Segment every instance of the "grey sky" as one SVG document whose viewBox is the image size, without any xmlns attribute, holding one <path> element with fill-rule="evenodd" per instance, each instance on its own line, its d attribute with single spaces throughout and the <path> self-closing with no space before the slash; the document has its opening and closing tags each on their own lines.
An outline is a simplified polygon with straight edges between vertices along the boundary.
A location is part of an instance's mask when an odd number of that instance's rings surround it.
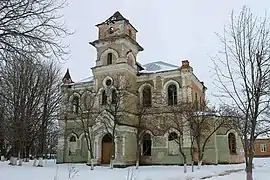
<svg viewBox="0 0 270 180">
<path fill-rule="evenodd" d="M 219 46 L 219 41 L 214 32 L 222 33 L 224 25 L 228 24 L 232 9 L 238 12 L 244 4 L 248 5 L 255 14 L 265 12 L 270 5 L 270 0 L 228 0 L 224 1 L 218 0 L 189 0 L 185 1 L 181 0 L 138 0 L 134 1 L 128 0 L 69 0 L 69 5 L 64 11 L 64 17 L 68 28 L 75 32 L 75 34 L 67 38 L 66 42 L 70 44 L 71 52 L 71 58 L 64 64 L 64 68 L 69 68 L 72 77 L 74 81 L 79 80 L 92 75 L 90 68 L 93 66 L 96 59 L 96 51 L 88 42 L 96 40 L 98 31 L 95 25 L 107 19 L 117 10 L 125 17 L 130 20 L 130 23 L 139 31 L 137 39 L 139 43 L 145 50 L 139 54 L 136 60 L 143 64 L 160 60 L 180 66 L 183 59 L 188 59 L 196 74 L 200 80 L 205 82 L 205 84 L 208 88 L 208 97 L 213 103 L 214 99 L 210 94 L 216 90 L 212 83 L 213 79 L 210 69 L 212 62 L 209 56 L 213 56 L 218 52 Z"/>
</svg>

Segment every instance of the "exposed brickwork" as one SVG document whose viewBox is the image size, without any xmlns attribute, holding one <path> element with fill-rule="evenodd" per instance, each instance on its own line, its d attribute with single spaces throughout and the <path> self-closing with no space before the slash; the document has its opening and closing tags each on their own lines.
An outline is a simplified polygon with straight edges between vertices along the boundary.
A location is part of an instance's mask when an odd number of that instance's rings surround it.
<svg viewBox="0 0 270 180">
<path fill-rule="evenodd" d="M 151 88 L 151 107 L 147 108 L 143 115 L 143 119 L 142 123 L 151 134 L 152 150 L 152 157 L 142 157 L 142 162 L 150 164 L 156 163 L 159 164 L 178 164 L 182 163 L 182 157 L 172 158 L 168 155 L 168 139 L 167 135 L 170 128 L 174 127 L 172 120 L 174 116 L 172 108 L 168 106 L 168 87 L 171 83 L 177 86 L 177 102 L 179 106 L 182 101 L 194 101 L 196 92 L 198 100 L 205 101 L 204 92 L 204 86 L 195 76 L 188 60 L 182 61 L 181 68 L 171 71 L 146 74 L 139 74 L 137 62 L 137 54 L 144 49 L 136 42 L 136 35 L 137 31 L 129 22 L 118 13 L 116 13 L 117 17 L 115 23 L 105 22 L 98 25 L 99 31 L 98 40 L 91 43 L 97 49 L 97 54 L 96 65 L 92 68 L 93 76 L 93 81 L 81 85 L 71 83 L 70 86 L 62 86 L 62 96 L 60 119 L 66 123 L 61 123 L 61 127 L 65 129 L 66 134 L 74 133 L 80 138 L 83 132 L 74 123 L 74 119 L 83 118 L 72 112 L 73 105 L 72 101 L 75 94 L 83 95 L 86 89 L 92 88 L 98 95 L 94 106 L 102 113 L 98 114 L 92 113 L 98 117 L 93 122 L 94 128 L 93 132 L 94 141 L 93 146 L 95 149 L 95 162 L 98 164 L 102 162 L 102 138 L 108 131 L 104 125 L 105 120 L 111 123 L 106 110 L 106 106 L 102 105 L 102 92 L 105 90 L 109 104 L 112 98 L 112 90 L 105 85 L 106 78 L 112 78 L 112 87 L 116 88 L 126 83 L 125 93 L 120 108 L 123 110 L 121 115 L 122 117 L 121 122 L 130 126 L 117 127 L 116 133 L 118 137 L 116 141 L 116 162 L 120 164 L 127 163 L 127 164 L 134 163 L 136 159 L 136 129 L 129 127 L 138 123 L 138 114 L 140 114 L 140 108 L 142 101 L 142 92 L 145 85 Z M 87 159 L 81 145 L 83 140 L 78 138 L 78 147 L 76 151 L 76 160 L 80 162 Z M 183 145 L 188 156 L 190 144 L 188 129 L 183 129 Z M 215 152 L 215 138 L 213 135 L 208 144 L 211 151 Z M 66 148 L 62 148 L 61 157 L 63 156 L 63 162 L 68 162 L 68 154 Z M 113 53 L 112 63 L 107 65 L 107 59 L 108 53 Z M 216 161 L 215 157 L 210 156 L 206 158 L 210 163 Z M 86 96 L 80 96 L 80 102 L 84 102 Z M 67 136 L 64 145 L 67 146 L 68 143 Z M 179 122 L 182 123 L 181 116 Z M 121 139 L 125 136 L 125 140 Z"/>
<path fill-rule="evenodd" d="M 270 140 L 269 138 L 267 139 L 257 139 L 255 142 L 255 149 L 254 156 L 259 157 L 270 157 Z M 267 148 L 265 149 L 261 146 L 265 146 Z M 263 152 L 261 151 L 265 150 L 267 151 Z"/>
</svg>

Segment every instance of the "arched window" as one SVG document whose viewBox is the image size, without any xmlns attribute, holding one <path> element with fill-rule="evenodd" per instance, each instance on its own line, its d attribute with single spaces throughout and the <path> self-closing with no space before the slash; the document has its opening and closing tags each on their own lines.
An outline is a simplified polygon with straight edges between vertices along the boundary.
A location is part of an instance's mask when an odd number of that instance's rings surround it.
<svg viewBox="0 0 270 180">
<path fill-rule="evenodd" d="M 109 28 L 109 33 L 112 34 L 114 33 L 114 28 L 112 27 Z"/>
<path fill-rule="evenodd" d="M 116 104 L 117 98 L 116 90 L 114 88 L 112 91 L 112 99 L 111 104 Z"/>
<path fill-rule="evenodd" d="M 229 133 L 228 138 L 229 149 L 231 154 L 236 154 L 236 138 L 234 134 L 233 133 Z"/>
<path fill-rule="evenodd" d="M 107 65 L 108 65 L 112 64 L 113 54 L 112 53 L 108 53 L 107 56 Z"/>
<path fill-rule="evenodd" d="M 143 156 L 151 156 L 151 148 L 152 146 L 151 135 L 147 133 L 143 136 L 143 150 L 142 152 Z"/>
<path fill-rule="evenodd" d="M 105 90 L 103 90 L 102 93 L 102 105 L 106 105 L 107 103 L 107 96 Z"/>
<path fill-rule="evenodd" d="M 176 105 L 177 105 L 177 89 L 176 85 L 172 84 L 168 86 L 168 104 L 169 106 Z"/>
<path fill-rule="evenodd" d="M 170 141 L 177 140 L 178 136 L 176 132 L 171 132 L 168 137 L 168 141 Z"/>
<path fill-rule="evenodd" d="M 171 132 L 168 137 L 168 154 L 171 155 L 178 155 L 179 153 L 179 144 L 177 144 L 181 142 L 177 141 L 178 139 L 178 134 L 175 132 Z"/>
<path fill-rule="evenodd" d="M 76 142 L 76 138 L 73 134 L 69 139 L 69 142 Z"/>
<path fill-rule="evenodd" d="M 150 96 L 152 96 L 151 92 L 151 88 L 148 86 L 144 88 L 142 93 L 143 95 L 142 99 L 143 97 L 143 106 L 146 107 L 151 107 L 152 103 L 152 97 Z"/>
<path fill-rule="evenodd" d="M 68 151 L 69 156 L 74 155 L 74 154 L 76 151 L 76 138 L 73 134 L 69 139 L 68 148 L 69 146 L 69 153 Z"/>
<path fill-rule="evenodd" d="M 127 64 L 131 66 L 133 66 L 133 57 L 131 53 L 130 52 L 127 56 Z"/>
<path fill-rule="evenodd" d="M 75 96 L 73 99 L 73 111 L 74 113 L 78 113 L 79 111 L 79 97 Z"/>
</svg>

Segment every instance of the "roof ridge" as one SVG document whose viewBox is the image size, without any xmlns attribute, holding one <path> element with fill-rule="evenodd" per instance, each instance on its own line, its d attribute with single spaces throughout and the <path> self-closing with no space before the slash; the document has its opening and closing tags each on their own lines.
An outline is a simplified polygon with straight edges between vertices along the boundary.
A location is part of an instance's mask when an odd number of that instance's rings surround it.
<svg viewBox="0 0 270 180">
<path fill-rule="evenodd" d="M 179 66 L 165 62 L 166 61 L 153 61 L 155 62 L 150 62 L 146 64 L 143 64 L 143 66 L 151 64 L 155 64 L 156 63 L 166 65 L 175 67 L 179 67 Z"/>
</svg>

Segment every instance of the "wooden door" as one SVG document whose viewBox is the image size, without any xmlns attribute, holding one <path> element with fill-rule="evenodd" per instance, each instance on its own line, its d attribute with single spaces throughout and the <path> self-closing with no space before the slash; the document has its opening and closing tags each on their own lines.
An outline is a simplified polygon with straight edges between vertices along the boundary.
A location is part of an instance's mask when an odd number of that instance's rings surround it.
<svg viewBox="0 0 270 180">
<path fill-rule="evenodd" d="M 110 162 L 110 158 L 112 147 L 112 142 L 103 142 L 102 147 L 102 163 L 105 164 L 109 164 Z"/>
</svg>

